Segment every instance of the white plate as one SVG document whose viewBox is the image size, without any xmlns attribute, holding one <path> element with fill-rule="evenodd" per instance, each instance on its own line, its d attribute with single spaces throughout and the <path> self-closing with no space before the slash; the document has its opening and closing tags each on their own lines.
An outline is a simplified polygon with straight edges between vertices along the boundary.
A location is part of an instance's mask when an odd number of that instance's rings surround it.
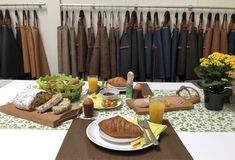
<svg viewBox="0 0 235 160">
<path fill-rule="evenodd" d="M 87 128 L 86 131 L 87 136 L 91 141 L 97 145 L 98 145 L 105 148 L 118 151 L 132 151 L 141 150 L 151 146 L 153 144 L 151 143 L 142 147 L 132 148 L 130 144 L 128 143 L 119 143 L 111 142 L 106 140 L 100 136 L 100 129 L 98 123 L 103 120 L 106 119 L 107 119 L 107 117 L 105 118 L 97 119 L 90 123 Z M 109 116 L 108 118 L 110 118 Z"/>
<path fill-rule="evenodd" d="M 108 83 L 108 87 L 111 88 L 115 88 L 122 92 L 126 91 L 126 87 L 120 87 L 112 86 L 112 85 Z"/>
<path fill-rule="evenodd" d="M 94 107 L 94 109 L 99 110 L 108 110 L 116 108 L 120 106 L 121 104 L 122 106 L 122 100 L 119 100 L 116 106 L 112 107 L 103 107 L 105 108 L 99 107 Z"/>
</svg>

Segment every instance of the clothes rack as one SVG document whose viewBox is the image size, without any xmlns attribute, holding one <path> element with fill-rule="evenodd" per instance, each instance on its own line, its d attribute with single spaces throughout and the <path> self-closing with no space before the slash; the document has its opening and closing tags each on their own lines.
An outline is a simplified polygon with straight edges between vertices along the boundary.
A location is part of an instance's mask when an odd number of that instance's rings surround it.
<svg viewBox="0 0 235 160">
<path fill-rule="evenodd" d="M 18 3 L 12 4 L 14 3 L 10 4 L 0 4 L 0 8 L 2 6 L 12 7 L 25 6 L 38 6 L 39 8 L 43 8 L 41 7 L 46 6 L 46 3 L 44 2 L 39 2 L 37 3 Z"/>
</svg>

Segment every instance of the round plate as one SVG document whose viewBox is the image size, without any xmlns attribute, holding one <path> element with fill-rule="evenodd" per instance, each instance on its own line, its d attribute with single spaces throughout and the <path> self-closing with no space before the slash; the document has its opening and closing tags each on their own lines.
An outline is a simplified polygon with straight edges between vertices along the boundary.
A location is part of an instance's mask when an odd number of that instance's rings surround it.
<svg viewBox="0 0 235 160">
<path fill-rule="evenodd" d="M 111 150 L 122 151 L 132 151 L 141 150 L 151 146 L 153 144 L 151 143 L 142 147 L 132 148 L 130 144 L 128 143 L 117 143 L 105 140 L 105 139 L 100 136 L 100 129 L 98 123 L 103 120 L 106 119 L 107 119 L 107 117 L 105 118 L 97 119 L 90 123 L 87 128 L 86 131 L 87 136 L 91 141 L 97 145 Z M 108 118 L 110 118 L 109 116 Z"/>
<path fill-rule="evenodd" d="M 112 85 L 108 83 L 107 87 L 114 88 L 118 89 L 118 90 L 123 92 L 126 91 L 126 87 L 120 87 L 112 86 Z"/>
</svg>

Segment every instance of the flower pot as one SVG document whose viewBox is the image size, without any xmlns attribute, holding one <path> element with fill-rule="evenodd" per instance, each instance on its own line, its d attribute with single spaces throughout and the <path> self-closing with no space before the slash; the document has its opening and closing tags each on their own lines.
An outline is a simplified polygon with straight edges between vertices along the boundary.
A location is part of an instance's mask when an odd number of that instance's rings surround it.
<svg viewBox="0 0 235 160">
<path fill-rule="evenodd" d="M 224 101 L 224 94 L 222 93 L 213 93 L 205 91 L 204 90 L 205 100 L 205 107 L 210 110 L 213 110 L 218 111 L 223 109 Z"/>
</svg>

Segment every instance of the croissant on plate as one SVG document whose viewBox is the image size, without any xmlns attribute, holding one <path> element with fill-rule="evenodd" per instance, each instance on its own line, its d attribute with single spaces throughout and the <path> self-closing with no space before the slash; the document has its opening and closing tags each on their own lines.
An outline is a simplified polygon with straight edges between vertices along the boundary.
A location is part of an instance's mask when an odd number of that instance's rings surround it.
<svg viewBox="0 0 235 160">
<path fill-rule="evenodd" d="M 117 87 L 126 87 L 127 83 L 126 79 L 122 77 L 114 77 L 116 78 L 109 79 L 108 82 L 110 85 Z"/>
<path fill-rule="evenodd" d="M 133 138 L 138 137 L 143 135 L 143 132 L 139 126 L 133 123 L 128 121 L 124 118 L 120 116 L 116 116 L 111 118 L 103 120 L 104 121 L 99 122 L 99 126 L 102 131 L 106 134 L 112 137 L 119 138 Z"/>
</svg>

